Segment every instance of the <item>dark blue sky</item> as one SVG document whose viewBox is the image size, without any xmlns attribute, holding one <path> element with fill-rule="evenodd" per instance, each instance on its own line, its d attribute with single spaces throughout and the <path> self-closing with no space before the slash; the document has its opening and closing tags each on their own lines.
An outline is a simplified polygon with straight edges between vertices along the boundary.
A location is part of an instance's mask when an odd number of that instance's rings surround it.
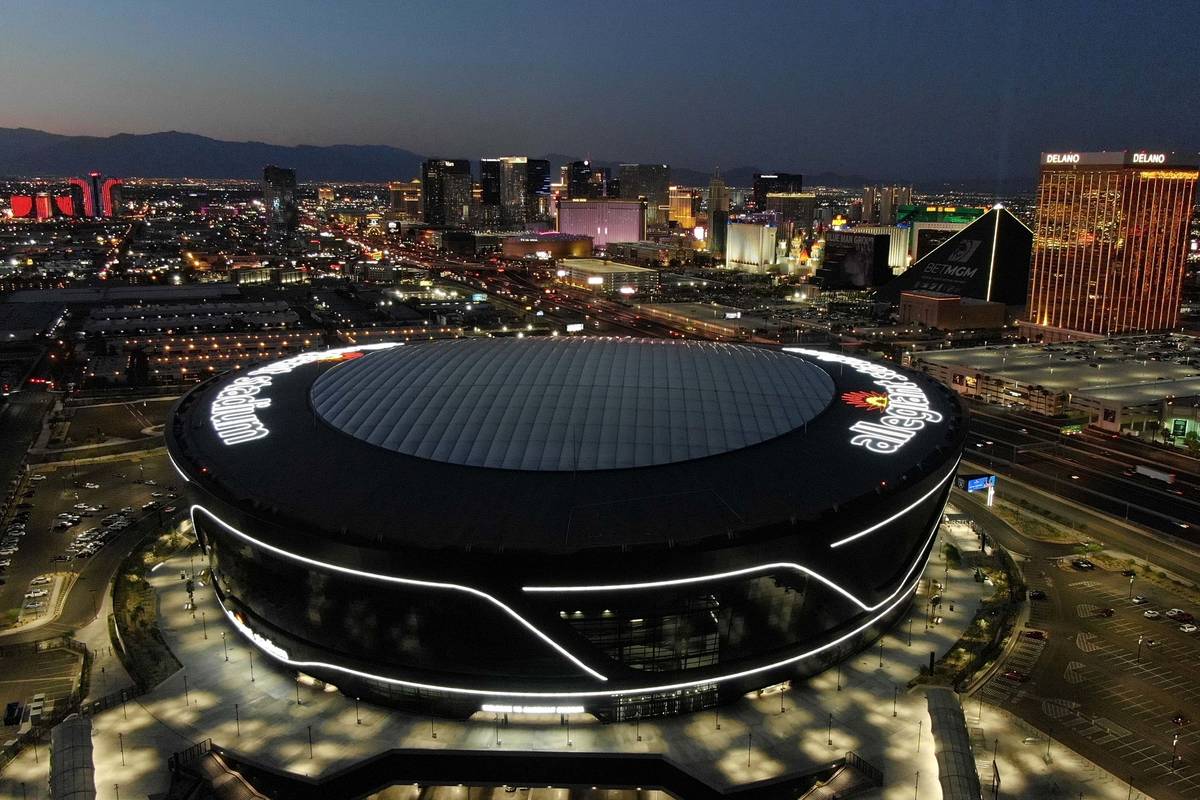
<svg viewBox="0 0 1200 800">
<path fill-rule="evenodd" d="M 616 160 L 659 160 L 696 168 L 749 165 L 814 173 L 826 170 L 884 177 L 992 179 L 1033 173 L 1042 149 L 1200 148 L 1200 67 L 1197 58 L 1200 3 L 1004 3 L 502 2 L 264 2 L 107 1 L 5 4 L 0 59 L 0 126 L 100 135 L 173 129 L 232 139 L 256 139 L 289 144 L 378 143 L 444 156 L 560 152 Z"/>
</svg>

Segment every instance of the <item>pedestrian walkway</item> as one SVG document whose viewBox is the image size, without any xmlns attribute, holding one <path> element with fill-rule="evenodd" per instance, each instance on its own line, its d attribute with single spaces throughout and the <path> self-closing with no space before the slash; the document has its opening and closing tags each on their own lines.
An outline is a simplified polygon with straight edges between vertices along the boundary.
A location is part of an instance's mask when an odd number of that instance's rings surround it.
<svg viewBox="0 0 1200 800">
<path fill-rule="evenodd" d="M 100 798 L 141 797 L 167 788 L 166 758 L 171 754 L 205 738 L 281 769 L 312 776 L 348 766 L 381 751 L 402 747 L 544 752 L 660 752 L 703 781 L 722 789 L 825 766 L 852 750 L 884 772 L 885 787 L 865 797 L 911 799 L 917 784 L 921 800 L 941 797 L 925 692 L 904 690 L 933 652 L 939 658 L 960 637 L 981 597 L 993 588 L 973 580 L 970 570 L 949 568 L 938 545 L 925 575 L 945 582 L 943 620 L 928 627 L 918 596 L 912 614 L 873 647 L 795 687 L 774 687 L 722 708 L 684 716 L 604 725 L 584 715 L 572 715 L 567 726 L 553 719 L 511 720 L 507 727 L 497 725 L 493 715 L 480 713 L 466 722 L 432 719 L 356 702 L 336 692 L 323 692 L 301 683 L 242 637 L 226 620 L 208 586 L 197 589 L 195 610 L 185 610 L 186 594 L 180 571 L 188 569 L 188 554 L 179 554 L 153 575 L 165 640 L 185 667 L 146 696 L 95 716 L 93 741 Z M 28 798 L 45 798 L 45 751 L 39 763 L 28 750 L 0 778 L 0 796 L 21 796 L 19 783 L 25 781 Z M 964 551 L 979 546 L 966 526 L 946 526 L 942 533 Z M 1049 774 L 1079 769 L 1064 755 L 1043 769 Z"/>
</svg>

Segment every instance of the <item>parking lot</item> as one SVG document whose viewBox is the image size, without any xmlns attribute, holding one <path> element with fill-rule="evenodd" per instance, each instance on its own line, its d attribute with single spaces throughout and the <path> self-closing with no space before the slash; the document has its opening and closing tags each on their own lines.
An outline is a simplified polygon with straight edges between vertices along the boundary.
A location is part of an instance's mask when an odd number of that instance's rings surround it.
<svg viewBox="0 0 1200 800">
<path fill-rule="evenodd" d="M 0 562 L 9 561 L 0 571 L 0 625 L 11 625 L 21 616 L 23 622 L 30 621 L 21 612 L 27 601 L 44 603 L 31 611 L 42 612 L 53 610 L 45 598 L 26 598 L 26 593 L 40 589 L 31 582 L 56 572 L 79 572 L 110 545 L 101 542 L 100 530 L 89 536 L 94 547 L 81 547 L 79 536 L 90 529 L 103 529 L 102 520 L 122 509 L 132 509 L 127 518 L 133 521 L 171 506 L 170 489 L 179 479 L 162 452 L 153 455 L 141 454 L 93 463 L 61 464 L 37 468 L 24 485 L 20 502 L 30 506 L 13 510 L 28 512 L 23 534 L 16 542 L 16 551 L 0 557 Z M 78 523 L 64 527 L 59 524 L 59 514 L 79 514 Z M 157 505 L 153 508 L 142 508 L 152 500 Z M 76 505 L 99 509 L 89 511 Z"/>
<path fill-rule="evenodd" d="M 27 651 L 14 654 L 0 654 L 0 706 L 7 706 L 14 701 L 22 705 L 22 718 L 27 717 L 27 707 L 34 695 L 45 694 L 43 713 L 48 716 L 56 704 L 68 697 L 78 684 L 82 662 L 82 655 L 64 646 L 38 651 L 31 648 Z M 17 735 L 19 724 L 0 726 L 0 745 Z"/>
<path fill-rule="evenodd" d="M 1127 576 L 1099 569 L 1079 569 L 1064 558 L 1026 566 L 1029 590 L 1046 592 L 1044 599 L 1030 601 L 1028 628 L 1045 631 L 1045 642 L 1023 636 L 981 691 L 983 700 L 1019 713 L 1082 754 L 1124 774 L 1156 798 L 1200 798 L 1200 683 L 1195 676 L 1200 664 L 1200 634 L 1180 631 L 1183 622 L 1167 618 L 1166 612 L 1174 608 L 1189 610 L 1183 598 L 1136 578 L 1132 587 Z M 1015 670 L 1028 678 L 1014 681 L 1005 674 Z M 1135 604 L 1130 596 L 1141 593 L 1146 600 Z M 1146 618 L 1146 611 L 1158 611 L 1157 619 Z"/>
<path fill-rule="evenodd" d="M 65 436 L 72 442 L 78 443 L 116 438 L 132 440 L 144 437 L 147 429 L 161 430 L 171 406 L 176 398 L 140 400 L 124 403 L 113 403 L 74 407 L 70 409 L 70 422 Z"/>
</svg>

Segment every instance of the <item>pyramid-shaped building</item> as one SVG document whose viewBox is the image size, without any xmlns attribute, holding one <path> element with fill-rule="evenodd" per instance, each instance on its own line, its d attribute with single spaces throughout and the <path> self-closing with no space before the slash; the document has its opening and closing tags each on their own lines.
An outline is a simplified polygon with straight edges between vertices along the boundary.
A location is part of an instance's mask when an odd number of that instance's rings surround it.
<svg viewBox="0 0 1200 800">
<path fill-rule="evenodd" d="M 997 205 L 913 264 L 910 268 L 877 291 L 875 298 L 882 302 L 899 303 L 901 293 L 907 291 L 933 292 L 1002 303 L 1011 306 L 1025 306 L 1033 240 L 1033 231 L 1002 206 Z"/>
</svg>

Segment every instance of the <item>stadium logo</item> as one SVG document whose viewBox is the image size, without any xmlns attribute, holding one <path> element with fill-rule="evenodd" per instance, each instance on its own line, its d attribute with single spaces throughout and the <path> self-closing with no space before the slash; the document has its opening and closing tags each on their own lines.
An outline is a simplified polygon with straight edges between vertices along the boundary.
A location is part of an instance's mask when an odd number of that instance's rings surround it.
<svg viewBox="0 0 1200 800">
<path fill-rule="evenodd" d="M 399 343 L 390 342 L 331 350 L 307 352 L 261 366 L 234 380 L 219 391 L 210 406 L 210 423 L 219 439 L 226 445 L 234 445 L 265 438 L 270 431 L 258 416 L 259 410 L 270 407 L 270 398 L 259 396 L 272 385 L 275 376 L 287 374 L 303 365 L 316 362 L 346 361 L 363 357 L 367 351 L 396 347 Z"/>
<path fill-rule="evenodd" d="M 889 401 L 888 394 L 884 392 L 872 391 L 849 391 L 842 394 L 842 400 L 849 405 L 859 409 L 871 411 L 882 411 L 887 408 Z"/>
<path fill-rule="evenodd" d="M 843 400 L 853 406 L 861 408 L 860 403 L 881 414 L 876 420 L 859 420 L 850 426 L 851 444 L 878 454 L 894 454 L 915 437 L 928 425 L 942 423 L 943 415 L 934 409 L 921 387 L 906 376 L 884 365 L 841 354 L 802 348 L 783 348 L 788 352 L 798 353 L 822 362 L 844 365 L 869 378 L 882 390 L 843 393 Z"/>
</svg>

